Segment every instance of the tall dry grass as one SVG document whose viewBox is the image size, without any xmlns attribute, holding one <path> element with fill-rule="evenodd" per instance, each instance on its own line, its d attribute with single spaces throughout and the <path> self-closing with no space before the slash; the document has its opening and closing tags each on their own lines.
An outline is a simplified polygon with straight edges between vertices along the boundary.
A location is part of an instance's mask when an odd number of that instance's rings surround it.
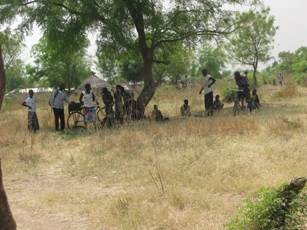
<svg viewBox="0 0 307 230">
<path fill-rule="evenodd" d="M 276 186 L 295 177 L 306 176 L 305 163 L 307 159 L 306 152 L 306 108 L 299 93 L 289 97 L 279 95 L 279 86 L 271 90 L 259 89 L 263 106 L 251 116 L 232 116 L 231 108 L 232 104 L 226 104 L 224 109 L 211 117 L 198 117 L 180 118 L 179 109 L 184 99 L 189 99 L 193 112 L 203 111 L 203 95 L 198 95 L 198 86 L 182 91 L 171 88 L 160 88 L 148 106 L 148 115 L 154 104 L 158 105 L 164 115 L 170 117 L 170 121 L 162 123 L 148 122 L 137 122 L 112 130 L 105 129 L 94 132 L 74 132 L 67 130 L 62 135 L 53 131 L 53 118 L 46 103 L 42 99 L 38 104 L 38 113 L 41 129 L 37 134 L 29 133 L 27 129 L 26 109 L 16 102 L 9 105 L 0 114 L 0 142 L 2 163 L 5 186 L 13 214 L 25 209 L 32 220 L 43 219 L 46 223 L 46 227 L 57 224 L 58 229 L 202 229 L 211 230 L 222 229 L 247 195 L 257 190 L 262 186 Z M 14 216 L 20 229 L 26 229 L 27 223 L 22 222 L 22 216 Z M 306 89 L 295 87 L 298 92 Z"/>
</svg>

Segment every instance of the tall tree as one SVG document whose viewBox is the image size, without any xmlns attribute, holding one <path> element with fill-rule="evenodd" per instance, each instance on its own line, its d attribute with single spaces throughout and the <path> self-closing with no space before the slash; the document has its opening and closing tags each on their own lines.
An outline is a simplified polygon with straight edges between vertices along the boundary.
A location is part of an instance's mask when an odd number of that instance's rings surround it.
<svg viewBox="0 0 307 230">
<path fill-rule="evenodd" d="M 292 68 L 294 72 L 299 73 L 307 73 L 307 47 L 301 47 L 297 49 L 294 54 L 294 60 L 293 66 Z"/>
<path fill-rule="evenodd" d="M 116 61 L 116 59 L 115 55 L 108 54 L 104 52 L 101 52 L 97 54 L 97 56 L 98 60 L 95 63 L 97 68 L 100 72 L 102 74 L 103 78 L 107 79 L 108 83 L 109 83 L 112 85 L 114 85 L 116 80 L 117 75 L 118 76 L 117 72 L 118 68 L 118 61 Z"/>
<path fill-rule="evenodd" d="M 274 37 L 277 29 L 274 25 L 275 17 L 269 15 L 270 9 L 269 7 L 267 8 L 263 8 L 259 11 L 250 10 L 247 12 L 237 13 L 236 20 L 242 22 L 241 28 L 231 35 L 230 36 L 230 43 L 226 47 L 230 55 L 237 63 L 253 67 L 253 75 L 254 83 L 257 87 L 257 82 L 256 73 L 258 68 L 259 62 L 266 62 L 271 59 L 270 52 L 273 48 Z"/>
<path fill-rule="evenodd" d="M 292 66 L 294 57 L 293 53 L 292 53 L 288 51 L 283 51 L 278 54 L 278 64 L 277 69 L 282 72 L 292 73 Z"/>
<path fill-rule="evenodd" d="M 143 67 L 141 63 L 132 61 L 125 61 L 121 66 L 121 71 L 120 76 L 126 80 L 135 84 L 138 82 L 142 81 L 143 79 L 142 74 L 143 76 Z"/>
<path fill-rule="evenodd" d="M 9 68 L 6 72 L 7 80 L 7 84 L 6 88 L 8 92 L 25 86 L 25 79 L 26 81 L 25 74 L 25 67 L 24 62 L 20 59 L 16 59 L 18 60 L 13 61 Z"/>
<path fill-rule="evenodd" d="M 19 14 L 23 19 L 20 25 L 20 30 L 30 30 L 34 22 L 44 31 L 44 35 L 48 37 L 50 42 L 56 42 L 58 46 L 62 45 L 64 51 L 65 46 L 76 43 L 85 36 L 88 29 L 99 31 L 98 48 L 105 47 L 112 53 L 116 52 L 119 53 L 134 50 L 138 50 L 143 62 L 144 76 L 144 87 L 137 100 L 139 107 L 144 110 L 146 106 L 154 95 L 156 88 L 152 73 L 153 65 L 157 63 L 170 63 L 166 60 L 159 59 L 155 54 L 158 50 L 167 50 L 170 44 L 174 42 L 183 41 L 186 45 L 191 46 L 197 42 L 200 36 L 206 36 L 207 39 L 220 35 L 227 34 L 233 31 L 235 25 L 232 19 L 232 12 L 223 8 L 223 4 L 233 4 L 258 3 L 260 0 L 199 0 L 173 1 L 168 6 L 163 5 L 164 1 L 160 0 L 155 1 L 125 0 L 116 1 L 94 0 L 52 0 L 14 1 L 0 0 L 0 22 L 11 20 Z"/>
<path fill-rule="evenodd" d="M 15 72 L 13 71 L 15 70 L 11 68 L 16 68 L 16 66 L 20 67 L 22 70 L 23 66 L 23 62 L 17 57 L 21 54 L 24 45 L 22 42 L 21 36 L 17 34 L 13 34 L 11 30 L 10 29 L 6 29 L 2 32 L 0 32 L 0 109 L 1 109 L 6 90 L 7 84 L 7 79 L 11 80 L 10 78 L 16 77 L 10 73 Z M 21 77 L 23 76 L 18 76 Z"/>
<path fill-rule="evenodd" d="M 278 56 L 278 63 L 277 70 L 282 71 L 280 72 L 295 73 L 307 73 L 307 47 L 302 46 L 304 47 L 300 47 L 294 52 L 284 51 L 279 53 Z"/>
<path fill-rule="evenodd" d="M 55 47 L 49 42 L 45 38 L 41 38 L 39 43 L 33 46 L 31 52 L 34 57 L 36 57 L 34 61 L 35 65 L 27 69 L 29 75 L 35 75 L 31 77 L 34 78 L 37 84 L 41 78 L 45 77 L 48 79 L 49 85 L 53 87 L 57 87 L 60 83 L 64 83 L 69 90 L 73 87 L 77 87 L 85 78 L 89 76 L 91 72 L 90 67 L 91 65 L 85 54 L 85 49 L 83 48 L 87 45 L 74 47 L 75 46 L 66 47 L 63 53 L 59 47 Z"/>
<path fill-rule="evenodd" d="M 217 78 L 222 78 L 222 71 L 225 66 L 225 62 L 226 56 L 222 50 L 221 48 L 215 47 L 213 45 L 209 44 L 204 44 L 199 51 L 195 53 L 195 61 L 194 66 L 197 66 L 196 67 L 192 69 L 196 70 L 196 71 L 194 75 L 197 76 L 202 76 L 201 70 L 205 68 L 212 77 Z"/>
<path fill-rule="evenodd" d="M 180 80 L 186 79 L 185 78 L 188 74 L 189 69 L 192 63 L 192 52 L 187 49 L 180 44 L 173 44 L 172 50 L 167 58 L 169 60 L 170 64 L 166 66 L 166 70 L 165 74 L 171 79 L 173 83 L 178 84 L 176 83 Z"/>
<path fill-rule="evenodd" d="M 3 100 L 5 95 L 6 89 L 6 78 L 4 66 L 3 53 L 2 48 L 2 44 L 0 41 L 0 109 L 1 111 Z"/>
</svg>

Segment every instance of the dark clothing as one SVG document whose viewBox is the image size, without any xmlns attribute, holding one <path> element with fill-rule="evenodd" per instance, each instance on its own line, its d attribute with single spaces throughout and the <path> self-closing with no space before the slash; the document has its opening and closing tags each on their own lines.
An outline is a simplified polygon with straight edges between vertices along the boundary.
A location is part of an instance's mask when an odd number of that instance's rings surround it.
<svg viewBox="0 0 307 230">
<path fill-rule="evenodd" d="M 123 109 L 124 114 L 130 115 L 132 111 L 133 100 L 131 94 L 127 93 L 128 92 L 123 92 L 123 96 L 124 100 Z"/>
<path fill-rule="evenodd" d="M 122 94 L 121 90 L 116 90 L 114 94 L 115 104 L 115 115 L 117 120 L 120 121 L 121 119 L 121 115 L 123 107 L 122 102 Z"/>
<path fill-rule="evenodd" d="M 249 87 L 249 85 L 248 81 L 247 76 L 240 76 L 239 78 L 235 78 L 236 84 L 239 88 L 240 89 L 244 89 L 245 87 Z"/>
<path fill-rule="evenodd" d="M 61 128 L 60 130 L 63 131 L 65 127 L 64 112 L 64 101 L 70 104 L 71 103 L 66 93 L 63 89 L 59 88 L 61 89 L 57 90 L 53 91 L 53 92 L 49 100 L 49 103 L 52 107 L 54 113 L 55 123 L 55 128 L 58 132 L 59 130 L 59 120 L 60 118 Z"/>
<path fill-rule="evenodd" d="M 28 114 L 28 130 L 31 131 L 33 130 L 35 133 L 38 129 L 39 131 L 39 126 L 38 119 L 36 113 L 37 112 L 29 111 Z"/>
<path fill-rule="evenodd" d="M 105 105 L 105 110 L 107 115 L 108 115 L 110 110 L 112 109 L 112 104 L 113 106 L 114 101 L 113 97 L 109 91 L 107 93 L 102 95 L 102 99 Z"/>
<path fill-rule="evenodd" d="M 160 110 L 156 109 L 152 111 L 152 116 L 155 120 L 156 121 L 163 121 L 164 120 L 162 114 Z"/>
<path fill-rule="evenodd" d="M 191 116 L 190 107 L 189 105 L 183 104 L 180 108 L 180 110 L 181 116 Z"/>
<path fill-rule="evenodd" d="M 59 120 L 60 118 L 60 123 L 61 127 L 60 131 L 63 131 L 65 128 L 64 112 L 64 109 L 61 109 L 53 108 L 53 110 L 55 121 L 55 130 L 58 131 L 59 131 Z"/>
<path fill-rule="evenodd" d="M 238 84 L 238 86 L 239 91 L 240 90 L 244 90 L 242 91 L 244 92 L 238 91 L 238 97 L 239 101 L 244 100 L 244 98 L 247 100 L 251 99 L 250 98 L 250 90 L 248 81 L 247 76 L 240 76 L 240 78 L 239 79 L 235 78 L 237 86 Z"/>
<path fill-rule="evenodd" d="M 244 103 L 244 98 L 246 102 L 250 101 L 250 89 L 247 87 L 244 88 L 244 89 L 237 91 L 237 95 L 238 99 L 242 104 L 243 105 Z"/>
<path fill-rule="evenodd" d="M 213 93 L 212 91 L 210 92 L 209 93 L 204 95 L 204 102 L 206 111 L 211 111 L 211 110 L 213 106 Z"/>
<path fill-rule="evenodd" d="M 214 104 L 213 108 L 217 110 L 221 110 L 223 108 L 224 104 L 221 104 L 223 103 L 219 100 L 215 100 L 213 104 Z"/>
<path fill-rule="evenodd" d="M 260 103 L 260 102 L 259 98 L 257 94 L 252 94 L 251 97 L 253 105 L 258 109 L 259 109 Z"/>
<path fill-rule="evenodd" d="M 120 90 L 116 90 L 114 94 L 115 103 L 120 102 L 122 103 L 122 94 Z"/>
</svg>

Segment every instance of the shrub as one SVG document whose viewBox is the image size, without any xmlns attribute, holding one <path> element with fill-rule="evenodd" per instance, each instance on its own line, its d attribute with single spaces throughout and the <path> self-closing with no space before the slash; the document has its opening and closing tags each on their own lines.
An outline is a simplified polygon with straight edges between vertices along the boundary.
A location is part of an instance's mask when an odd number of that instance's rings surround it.
<svg viewBox="0 0 307 230">
<path fill-rule="evenodd" d="M 221 89 L 221 94 L 223 98 L 223 101 L 230 102 L 232 102 L 234 99 L 237 88 L 237 86 L 229 85 L 226 86 L 222 88 Z"/>
<path fill-rule="evenodd" d="M 307 82 L 307 74 L 305 73 L 298 73 L 300 74 L 295 74 L 293 78 L 292 77 L 292 81 L 293 83 L 305 85 L 304 83 Z"/>
<path fill-rule="evenodd" d="M 275 96 L 278 97 L 288 98 L 296 96 L 299 94 L 298 91 L 297 86 L 293 84 L 291 84 L 287 87 L 283 87 L 280 91 L 275 92 Z"/>
<path fill-rule="evenodd" d="M 297 190 L 291 190 L 289 185 L 283 184 L 279 190 L 276 190 L 272 188 L 263 188 L 245 200 L 245 204 L 241 210 L 240 208 L 239 214 L 233 217 L 231 221 L 224 226 L 230 230 L 269 230 L 274 229 L 295 230 L 304 229 L 305 219 L 305 214 L 307 210 L 307 196 L 305 193 L 299 194 L 303 186 L 298 188 Z"/>
<path fill-rule="evenodd" d="M 264 72 L 263 73 L 259 73 L 258 76 L 258 87 L 260 87 L 259 83 L 263 84 L 264 85 L 270 84 L 275 85 L 276 85 L 276 76 L 271 74 L 272 73 Z"/>
</svg>

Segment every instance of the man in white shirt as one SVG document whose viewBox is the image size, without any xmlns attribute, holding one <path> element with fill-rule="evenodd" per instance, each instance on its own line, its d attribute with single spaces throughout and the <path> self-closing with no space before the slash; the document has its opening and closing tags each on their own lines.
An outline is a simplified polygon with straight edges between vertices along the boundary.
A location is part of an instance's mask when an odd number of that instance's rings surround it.
<svg viewBox="0 0 307 230">
<path fill-rule="evenodd" d="M 49 103 L 51 106 L 53 110 L 55 121 L 55 130 L 58 131 L 62 131 L 63 131 L 65 127 L 64 108 L 64 101 L 70 104 L 71 103 L 65 91 L 65 86 L 62 82 L 57 90 L 53 91 L 53 92 L 50 98 Z M 60 123 L 61 127 L 60 130 L 59 129 L 59 121 L 60 119 Z"/>
<path fill-rule="evenodd" d="M 216 81 L 214 78 L 209 75 L 206 69 L 203 69 L 202 71 L 203 77 L 204 75 L 203 82 L 203 87 L 200 89 L 199 94 L 202 94 L 202 90 L 204 90 L 204 103 L 206 114 L 207 115 L 213 115 L 213 109 L 212 111 L 213 103 L 213 92 L 211 87 Z"/>
</svg>

